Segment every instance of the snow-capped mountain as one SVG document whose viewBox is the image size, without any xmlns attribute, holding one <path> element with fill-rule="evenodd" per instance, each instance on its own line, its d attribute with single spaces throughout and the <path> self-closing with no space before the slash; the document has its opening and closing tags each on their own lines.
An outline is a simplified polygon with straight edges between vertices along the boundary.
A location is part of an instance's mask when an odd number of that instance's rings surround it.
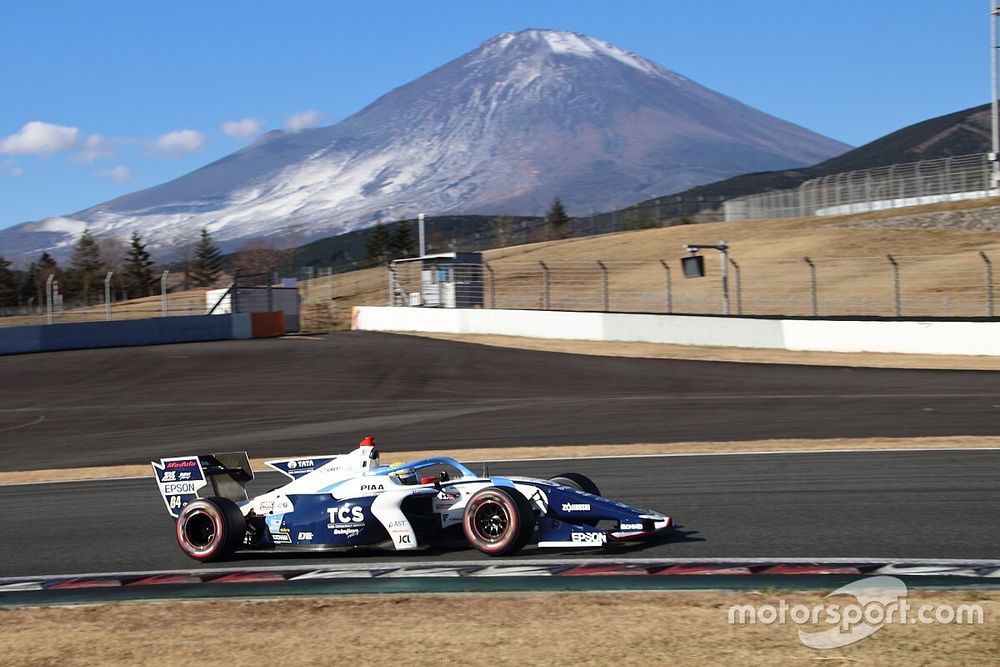
<svg viewBox="0 0 1000 667">
<path fill-rule="evenodd" d="M 809 165 L 846 151 L 850 147 L 756 110 L 709 89 L 644 58 L 587 35 L 543 30 L 500 34 L 473 51 L 389 93 L 352 116 L 332 126 L 294 132 L 271 132 L 242 150 L 170 182 L 109 201 L 73 215 L 27 223 L 0 232 L 0 252 L 9 257 L 68 247 L 87 226 L 97 236 L 108 234 L 124 237 L 136 229 L 156 247 L 206 226 L 225 249 L 251 238 L 279 234 L 293 226 L 302 241 L 418 214 L 542 214 L 558 195 L 573 215 L 612 209 L 741 173 Z"/>
</svg>

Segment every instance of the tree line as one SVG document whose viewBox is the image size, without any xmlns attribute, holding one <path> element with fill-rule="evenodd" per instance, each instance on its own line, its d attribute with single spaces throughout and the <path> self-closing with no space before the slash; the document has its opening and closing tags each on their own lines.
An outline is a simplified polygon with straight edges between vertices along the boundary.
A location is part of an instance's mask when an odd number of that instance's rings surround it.
<svg viewBox="0 0 1000 667">
<path fill-rule="evenodd" d="M 13 271 L 10 261 L 0 255 L 0 308 L 43 306 L 48 298 L 46 292 L 50 279 L 58 284 L 58 292 L 66 299 L 85 306 L 103 302 L 105 278 L 108 272 L 113 272 L 113 292 L 119 300 L 146 297 L 156 293 L 162 271 L 153 259 L 141 234 L 133 231 L 122 253 L 121 244 L 99 243 L 88 228 L 81 235 L 74 246 L 66 266 L 61 266 L 49 252 L 44 252 L 23 271 Z M 223 255 L 207 230 L 203 228 L 189 260 L 185 264 L 185 282 L 194 287 L 209 287 L 214 285 L 222 274 Z"/>
<path fill-rule="evenodd" d="M 382 222 L 377 222 L 370 230 L 364 240 L 368 261 L 378 264 L 385 264 L 392 260 L 416 256 L 416 252 L 411 223 L 405 220 L 395 223 L 391 234 Z M 564 239 L 568 237 L 570 219 L 560 199 L 556 197 L 544 219 L 545 238 L 538 240 L 553 240 Z M 497 225 L 497 236 L 501 246 L 505 246 L 511 232 L 502 222 Z M 432 241 L 429 245 L 439 245 Z"/>
</svg>

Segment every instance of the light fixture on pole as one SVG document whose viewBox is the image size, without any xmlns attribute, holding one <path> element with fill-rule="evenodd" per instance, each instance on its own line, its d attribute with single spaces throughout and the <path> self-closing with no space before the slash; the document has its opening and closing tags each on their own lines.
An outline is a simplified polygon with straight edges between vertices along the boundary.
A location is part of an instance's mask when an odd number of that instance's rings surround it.
<svg viewBox="0 0 1000 667">
<path fill-rule="evenodd" d="M 686 278 L 702 277 L 705 275 L 704 268 L 704 258 L 696 253 L 701 249 L 714 249 L 722 253 L 721 268 L 722 291 L 723 301 L 723 315 L 729 315 L 730 311 L 728 280 L 728 269 L 729 259 L 728 254 L 729 246 L 725 241 L 721 241 L 717 244 L 685 244 L 684 248 L 692 255 L 681 259 L 683 273 Z"/>
</svg>

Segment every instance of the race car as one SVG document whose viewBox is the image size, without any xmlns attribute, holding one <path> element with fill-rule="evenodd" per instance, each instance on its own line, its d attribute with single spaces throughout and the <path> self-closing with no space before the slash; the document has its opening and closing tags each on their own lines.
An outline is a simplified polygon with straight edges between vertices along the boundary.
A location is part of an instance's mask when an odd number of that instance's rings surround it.
<svg viewBox="0 0 1000 667">
<path fill-rule="evenodd" d="M 175 522 L 176 539 L 184 553 L 198 561 L 217 561 L 231 556 L 238 550 L 340 550 L 374 548 L 407 551 L 462 540 L 490 557 L 514 554 L 533 541 L 539 547 L 597 547 L 646 538 L 671 527 L 671 517 L 602 497 L 596 484 L 584 475 L 569 472 L 550 479 L 478 475 L 451 457 L 438 456 L 392 465 L 381 465 L 373 437 L 366 436 L 355 450 L 344 455 L 303 457 L 266 461 L 266 465 L 291 479 L 286 484 L 250 499 L 245 485 L 255 477 L 246 452 L 164 458 L 151 463 L 162 498 Z"/>
</svg>

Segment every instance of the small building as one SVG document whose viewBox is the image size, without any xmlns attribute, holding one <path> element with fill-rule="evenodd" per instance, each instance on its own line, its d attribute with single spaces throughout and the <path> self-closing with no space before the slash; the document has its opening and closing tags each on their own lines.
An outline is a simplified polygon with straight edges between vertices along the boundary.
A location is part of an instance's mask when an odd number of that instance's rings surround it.
<svg viewBox="0 0 1000 667">
<path fill-rule="evenodd" d="M 455 308 L 483 308 L 483 265 L 481 252 L 450 252 L 396 260 L 390 263 L 390 285 L 392 292 L 392 305 Z M 419 277 L 415 274 L 419 268 Z"/>
</svg>

